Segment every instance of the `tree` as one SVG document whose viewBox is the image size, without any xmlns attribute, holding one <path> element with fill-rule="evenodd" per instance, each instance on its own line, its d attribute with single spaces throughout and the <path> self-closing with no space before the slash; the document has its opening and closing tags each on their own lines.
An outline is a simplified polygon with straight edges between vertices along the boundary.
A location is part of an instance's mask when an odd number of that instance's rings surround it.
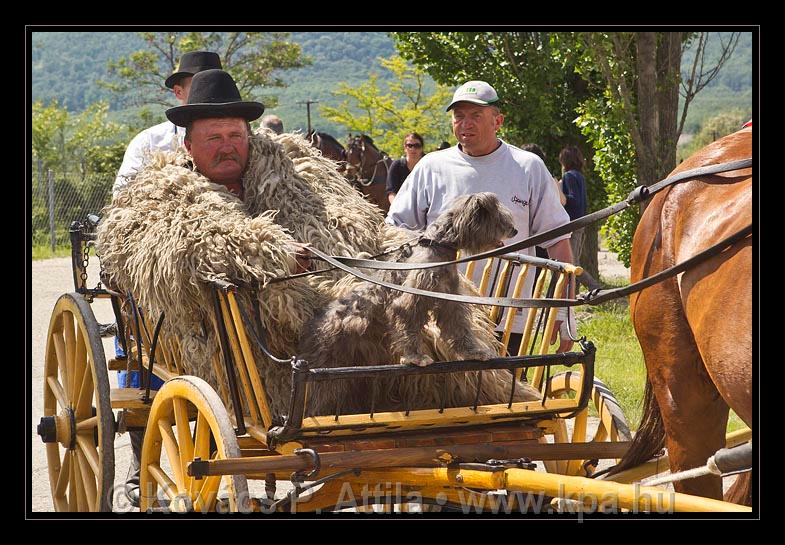
<svg viewBox="0 0 785 545">
<path fill-rule="evenodd" d="M 379 59 L 381 66 L 392 73 L 393 77 L 385 93 L 380 89 L 377 74 L 372 73 L 367 81 L 359 86 L 351 86 L 345 83 L 339 84 L 333 95 L 348 97 L 337 107 L 322 106 L 319 111 L 323 117 L 346 127 L 351 132 L 367 134 L 373 139 L 380 149 L 397 151 L 401 149 L 405 135 L 411 132 L 418 132 L 435 148 L 439 142 L 450 139 L 451 129 L 444 110 L 452 93 L 448 88 L 437 85 L 433 93 L 426 92 L 427 78 L 425 72 L 410 65 L 398 55 Z"/>
<path fill-rule="evenodd" d="M 99 84 L 121 94 L 125 94 L 138 104 L 156 104 L 171 107 L 171 93 L 163 83 L 169 75 L 175 72 L 182 54 L 189 51 L 208 50 L 218 52 L 224 69 L 232 75 L 244 100 L 259 100 L 270 108 L 277 106 L 277 97 L 266 92 L 271 88 L 286 86 L 276 71 L 304 67 L 312 61 L 302 55 L 300 46 L 286 41 L 289 34 L 281 32 L 261 33 L 256 32 L 206 33 L 147 33 L 139 33 L 147 44 L 147 49 L 138 51 L 109 63 L 109 71 L 114 81 L 99 81 Z"/>
<path fill-rule="evenodd" d="M 675 168 L 677 143 L 690 101 L 713 78 L 730 55 L 738 38 L 726 42 L 715 66 L 706 68 L 704 54 L 707 38 L 680 32 L 596 33 L 395 33 L 396 44 L 404 57 L 411 59 L 440 82 L 451 80 L 453 84 L 470 79 L 486 79 L 511 103 L 506 109 L 518 112 L 508 117 L 519 133 L 529 137 L 541 137 L 549 156 L 554 152 L 547 131 L 568 142 L 579 130 L 581 147 L 594 149 L 591 163 L 604 182 L 605 200 L 590 193 L 590 204 L 624 199 L 635 185 L 651 185 Z M 605 225 L 611 247 L 628 266 L 632 235 L 637 224 L 638 211 L 630 211 L 624 215 L 610 220 Z M 693 43 L 698 48 L 690 75 L 684 88 L 685 103 L 680 124 L 678 115 L 683 47 Z M 598 185 L 589 183 L 590 190 Z"/>
<path fill-rule="evenodd" d="M 609 186 L 608 196 L 611 202 L 622 200 L 637 185 L 650 185 L 667 176 L 676 166 L 677 143 L 682 130 L 690 103 L 697 93 L 716 77 L 738 42 L 738 35 L 723 43 L 719 57 L 711 67 L 706 68 L 705 50 L 708 43 L 708 33 L 693 34 L 678 32 L 639 32 L 635 33 L 580 33 L 575 35 L 576 48 L 583 53 L 577 68 L 583 75 L 601 73 L 598 87 L 596 78 L 586 78 L 594 83 L 594 89 L 613 102 L 605 109 L 614 111 L 617 138 L 608 139 L 599 126 L 592 131 L 592 107 L 584 108 L 584 118 L 579 117 L 579 123 L 586 122 L 583 130 L 596 149 L 604 150 L 608 157 L 615 156 L 615 162 L 622 166 L 626 156 L 634 167 L 634 177 L 628 177 L 625 184 L 605 178 Z M 632 210 L 608 220 L 604 231 L 609 235 L 609 247 L 618 253 L 621 260 L 628 266 L 634 232 L 639 216 L 645 207 L 645 202 L 638 211 Z M 694 60 L 686 78 L 682 78 L 681 60 L 686 47 L 696 42 Z M 681 89 L 685 100 L 679 121 L 679 94 Z M 619 174 L 633 173 L 633 169 L 621 167 Z M 629 141 L 634 146 L 634 157 L 630 156 Z"/>
<path fill-rule="evenodd" d="M 484 80 L 491 84 L 499 94 L 505 116 L 500 135 L 504 140 L 518 146 L 528 143 L 538 143 L 547 155 L 546 163 L 550 171 L 557 175 L 562 171 L 557 157 L 562 148 L 568 145 L 577 145 L 587 159 L 586 173 L 590 210 L 596 210 L 605 200 L 604 187 L 592 180 L 591 147 L 574 122 L 578 105 L 588 96 L 587 84 L 575 69 L 575 58 L 564 53 L 566 35 L 537 32 L 483 33 L 457 32 L 443 33 L 418 32 L 414 33 L 392 33 L 396 46 L 402 56 L 430 74 L 437 82 L 454 88 L 468 80 Z M 582 255 L 575 257 L 594 278 L 598 278 L 597 253 L 597 227 L 589 225 Z"/>
<path fill-rule="evenodd" d="M 41 161 L 42 170 L 51 169 L 65 177 L 70 169 L 72 173 L 77 172 L 83 177 L 89 173 L 115 174 L 121 164 L 129 128 L 108 120 L 109 104 L 103 101 L 92 104 L 78 115 L 74 115 L 54 101 L 46 106 L 40 101 L 36 101 L 32 108 L 32 153 L 34 158 Z"/>
</svg>

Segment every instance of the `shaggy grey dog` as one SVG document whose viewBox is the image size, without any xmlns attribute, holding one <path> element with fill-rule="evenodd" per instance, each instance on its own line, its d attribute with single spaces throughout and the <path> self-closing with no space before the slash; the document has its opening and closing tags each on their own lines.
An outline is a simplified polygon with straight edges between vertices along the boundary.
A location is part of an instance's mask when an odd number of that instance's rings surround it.
<svg viewBox="0 0 785 545">
<path fill-rule="evenodd" d="M 402 293 L 368 282 L 361 282 L 345 296 L 331 302 L 304 326 L 299 355 L 314 367 L 337 367 L 392 363 L 427 365 L 434 362 L 423 348 L 423 330 L 432 315 L 444 341 L 460 359 L 486 360 L 498 356 L 488 345 L 478 341 L 472 329 L 471 307 L 465 304 Z M 499 201 L 494 193 L 485 192 L 459 197 L 452 202 L 449 209 L 427 228 L 409 256 L 400 260 L 407 262 L 445 262 L 455 260 L 458 251 L 473 254 L 501 246 L 502 240 L 517 235 L 511 213 Z M 319 414 L 340 404 L 343 411 L 366 411 L 370 388 L 368 380 L 356 379 L 319 387 L 309 395 L 309 414 Z M 407 271 L 389 271 L 383 275 L 385 280 L 413 288 L 448 293 L 459 293 L 459 277 L 456 264 L 442 267 Z M 383 398 L 376 408 L 393 410 L 401 396 L 393 381 L 385 383 L 387 404 Z"/>
</svg>

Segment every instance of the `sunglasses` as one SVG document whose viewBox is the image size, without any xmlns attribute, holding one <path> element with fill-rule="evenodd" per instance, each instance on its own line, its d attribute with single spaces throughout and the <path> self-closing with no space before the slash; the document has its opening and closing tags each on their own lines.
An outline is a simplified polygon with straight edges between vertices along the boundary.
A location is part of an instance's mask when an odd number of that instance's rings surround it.
<svg viewBox="0 0 785 545">
<path fill-rule="evenodd" d="M 418 143 L 406 143 L 405 146 L 407 148 L 414 148 L 414 149 L 423 147 L 422 146 L 422 144 Z"/>
</svg>

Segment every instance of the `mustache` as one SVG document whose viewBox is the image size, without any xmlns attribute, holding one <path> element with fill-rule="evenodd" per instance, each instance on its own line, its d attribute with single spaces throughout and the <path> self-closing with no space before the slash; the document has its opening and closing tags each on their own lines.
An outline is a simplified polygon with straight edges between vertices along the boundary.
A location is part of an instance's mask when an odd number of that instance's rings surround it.
<svg viewBox="0 0 785 545">
<path fill-rule="evenodd" d="M 220 163 L 226 160 L 232 160 L 240 164 L 241 160 L 239 153 L 233 152 L 228 153 L 219 153 L 216 157 L 212 162 L 211 166 L 214 167 Z"/>
</svg>

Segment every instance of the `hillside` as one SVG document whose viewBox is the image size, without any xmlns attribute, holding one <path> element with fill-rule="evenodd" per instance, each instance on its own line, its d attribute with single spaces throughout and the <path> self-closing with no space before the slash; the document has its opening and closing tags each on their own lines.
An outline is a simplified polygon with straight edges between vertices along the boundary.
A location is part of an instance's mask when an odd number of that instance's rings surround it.
<svg viewBox="0 0 785 545">
<path fill-rule="evenodd" d="M 391 39 L 384 33 L 330 32 L 297 32 L 291 34 L 291 40 L 302 45 L 303 53 L 314 59 L 311 66 L 285 72 L 281 76 L 289 87 L 274 90 L 279 100 L 278 107 L 267 111 L 281 116 L 287 130 L 307 128 L 306 106 L 298 103 L 308 100 L 320 102 L 311 107 L 311 126 L 342 136 L 344 130 L 323 120 L 318 112 L 319 106 L 326 104 L 337 105 L 340 101 L 330 94 L 339 82 L 359 83 L 366 80 L 371 71 L 376 71 L 383 80 L 387 73 L 380 68 L 376 58 L 392 56 L 395 52 Z M 95 80 L 108 78 L 107 62 L 143 48 L 144 43 L 135 32 L 34 32 L 31 42 L 32 101 L 41 100 L 47 103 L 55 99 L 72 111 L 79 112 L 89 104 L 98 100 L 108 100 L 116 117 L 122 120 L 133 114 L 133 109 L 127 109 L 121 98 L 95 84 Z M 162 107 L 157 114 L 164 116 Z"/>
<path fill-rule="evenodd" d="M 377 57 L 388 57 L 396 52 L 391 39 L 385 32 L 292 32 L 291 39 L 301 45 L 305 54 L 314 58 L 311 66 L 287 72 L 281 75 L 288 87 L 277 91 L 279 106 L 268 111 L 282 117 L 287 130 L 307 128 L 305 100 L 320 101 L 311 107 L 312 127 L 332 133 L 341 138 L 346 135 L 344 129 L 322 120 L 318 109 L 324 105 L 337 105 L 341 101 L 331 94 L 338 82 L 359 83 L 365 81 L 373 70 L 383 79 L 388 75 L 378 64 Z M 96 100 L 108 100 L 116 117 L 123 120 L 134 114 L 118 97 L 96 85 L 95 81 L 107 77 L 107 62 L 141 48 L 144 44 L 135 32 L 33 32 L 31 36 L 31 100 L 42 100 L 47 103 L 55 99 L 72 111 L 77 112 Z M 703 120 L 721 111 L 735 109 L 752 112 L 752 33 L 745 33 L 742 37 L 733 56 L 713 83 L 700 92 L 690 108 L 684 132 L 696 132 Z M 711 42 L 709 59 L 720 43 L 715 37 Z M 689 50 L 682 63 L 685 67 L 691 58 Z M 163 109 L 154 113 L 163 117 Z"/>
</svg>

